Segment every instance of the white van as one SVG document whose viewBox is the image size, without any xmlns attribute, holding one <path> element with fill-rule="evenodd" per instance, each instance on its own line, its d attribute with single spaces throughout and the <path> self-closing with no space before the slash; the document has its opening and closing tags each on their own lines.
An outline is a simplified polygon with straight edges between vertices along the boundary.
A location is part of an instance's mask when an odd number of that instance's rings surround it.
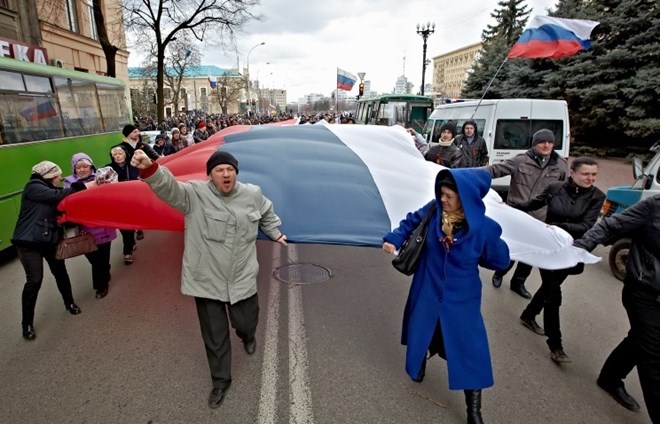
<svg viewBox="0 0 660 424">
<path fill-rule="evenodd" d="M 489 151 L 490 164 L 501 162 L 526 151 L 531 147 L 532 135 L 541 128 L 550 129 L 555 135 L 555 151 L 564 158 L 568 158 L 570 143 L 570 133 L 567 103 L 562 100 L 519 99 L 482 100 L 477 109 L 478 101 L 468 101 L 441 105 L 434 110 L 428 119 L 425 131 L 426 137 L 432 144 L 437 143 L 440 135 L 440 126 L 451 121 L 456 127 L 457 135 L 461 134 L 464 121 L 473 120 L 477 123 L 477 133 L 485 139 Z M 493 179 L 492 188 L 501 193 L 507 193 L 510 177 Z"/>
</svg>

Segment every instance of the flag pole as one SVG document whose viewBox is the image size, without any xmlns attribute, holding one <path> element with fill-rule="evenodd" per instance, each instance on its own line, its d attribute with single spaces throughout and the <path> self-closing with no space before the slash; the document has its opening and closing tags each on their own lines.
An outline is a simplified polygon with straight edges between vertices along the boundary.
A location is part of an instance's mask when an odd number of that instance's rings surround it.
<svg viewBox="0 0 660 424">
<path fill-rule="evenodd" d="M 471 119 L 473 119 L 474 115 L 475 115 L 477 110 L 485 96 L 488 90 L 501 70 L 508 59 L 508 55 L 500 65 L 496 72 L 489 82 L 484 91 L 470 118 Z"/>
</svg>

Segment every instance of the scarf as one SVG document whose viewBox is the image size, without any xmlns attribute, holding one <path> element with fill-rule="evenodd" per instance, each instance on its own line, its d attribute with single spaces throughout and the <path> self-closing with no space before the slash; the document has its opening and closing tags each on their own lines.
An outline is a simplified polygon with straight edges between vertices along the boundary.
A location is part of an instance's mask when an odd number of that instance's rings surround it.
<svg viewBox="0 0 660 424">
<path fill-rule="evenodd" d="M 465 220 L 465 217 L 463 209 L 457 211 L 451 212 L 447 212 L 443 211 L 442 216 L 442 229 L 445 234 L 445 237 L 441 241 L 444 245 L 447 251 L 448 251 L 454 241 L 453 234 L 454 227 L 456 224 Z"/>
</svg>

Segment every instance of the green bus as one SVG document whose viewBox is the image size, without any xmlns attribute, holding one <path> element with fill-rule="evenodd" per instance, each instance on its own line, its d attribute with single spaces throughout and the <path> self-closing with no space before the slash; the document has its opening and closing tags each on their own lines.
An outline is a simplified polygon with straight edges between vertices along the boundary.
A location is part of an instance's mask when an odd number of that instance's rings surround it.
<svg viewBox="0 0 660 424">
<path fill-rule="evenodd" d="M 121 80 L 57 67 L 0 57 L 0 250 L 8 249 L 20 207 L 21 193 L 30 176 L 32 166 L 43 160 L 53 161 L 61 167 L 65 176 L 71 173 L 70 159 L 74 153 L 84 152 L 90 155 L 98 167 L 110 162 L 109 148 L 122 140 L 121 130 L 130 120 L 130 103 L 126 86 Z"/>
<path fill-rule="evenodd" d="M 389 94 L 376 97 L 358 100 L 356 104 L 355 123 L 357 124 L 383 125 L 390 126 L 398 124 L 408 128 L 412 128 L 419 133 L 422 133 L 425 124 L 428 117 L 433 110 L 434 106 L 434 102 L 432 98 L 424 96 L 400 94 Z"/>
</svg>

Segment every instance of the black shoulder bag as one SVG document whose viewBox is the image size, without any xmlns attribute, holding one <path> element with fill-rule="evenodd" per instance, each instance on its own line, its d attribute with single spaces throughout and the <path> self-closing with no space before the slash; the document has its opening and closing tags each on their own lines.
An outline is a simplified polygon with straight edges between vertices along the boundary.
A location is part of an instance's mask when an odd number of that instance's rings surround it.
<svg viewBox="0 0 660 424">
<path fill-rule="evenodd" d="M 434 202 L 431 206 L 419 225 L 412 233 L 408 239 L 402 245 L 397 255 L 392 261 L 394 268 L 406 275 L 411 275 L 415 273 L 421 255 L 428 230 L 428 224 L 430 219 L 437 209 L 437 202 Z"/>
</svg>

